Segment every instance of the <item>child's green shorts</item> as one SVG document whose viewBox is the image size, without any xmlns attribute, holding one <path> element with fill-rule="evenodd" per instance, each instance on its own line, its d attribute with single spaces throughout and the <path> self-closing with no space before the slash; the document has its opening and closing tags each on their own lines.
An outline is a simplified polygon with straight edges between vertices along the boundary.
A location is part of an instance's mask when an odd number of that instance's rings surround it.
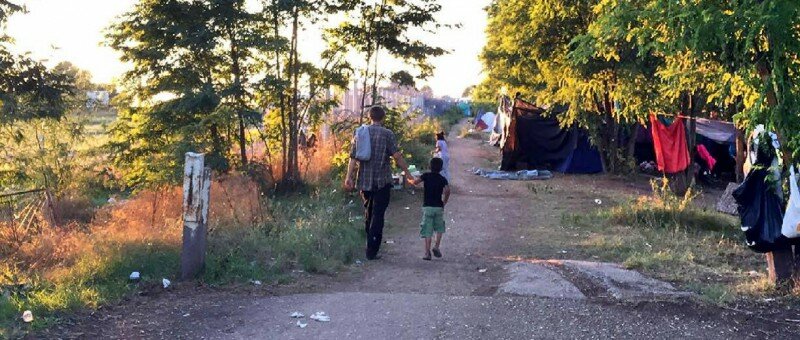
<svg viewBox="0 0 800 340">
<path fill-rule="evenodd" d="M 433 232 L 441 233 L 445 233 L 444 209 L 441 207 L 422 207 L 423 214 L 422 219 L 420 226 L 421 226 L 420 234 L 421 238 L 429 238 L 433 236 Z"/>
</svg>

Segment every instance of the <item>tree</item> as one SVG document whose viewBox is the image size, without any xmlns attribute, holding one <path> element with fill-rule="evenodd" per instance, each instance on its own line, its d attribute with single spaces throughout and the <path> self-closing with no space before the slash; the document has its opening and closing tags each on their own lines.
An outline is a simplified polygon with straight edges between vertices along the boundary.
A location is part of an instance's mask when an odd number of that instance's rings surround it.
<svg viewBox="0 0 800 340">
<path fill-rule="evenodd" d="M 7 19 L 11 15 L 25 12 L 24 8 L 8 1 L 0 1 L 0 158 L 3 164 L 0 168 L 0 187 L 9 188 L 29 188 L 33 186 L 57 190 L 59 184 L 63 184 L 59 176 L 68 165 L 65 159 L 69 158 L 71 142 L 78 138 L 81 132 L 80 125 L 63 118 L 72 107 L 71 97 L 75 92 L 74 79 L 72 75 L 49 69 L 40 62 L 23 55 L 14 54 L 9 49 L 13 41 L 5 32 Z"/>
<path fill-rule="evenodd" d="M 534 100 L 541 105 L 568 104 L 570 109 L 558 119 L 566 126 L 577 123 L 591 132 L 593 141 L 603 156 L 604 166 L 607 171 L 616 172 L 626 168 L 633 154 L 633 143 L 623 144 L 619 137 L 622 128 L 635 133 L 636 125 L 651 104 L 655 93 L 648 81 L 653 76 L 658 60 L 649 56 L 638 56 L 637 46 L 629 41 L 602 36 L 604 25 L 597 23 L 596 7 L 600 1 L 513 0 L 515 1 L 494 1 L 488 8 L 489 16 L 487 44 L 481 56 L 487 76 L 483 89 L 506 88 L 508 93 L 517 93 Z"/>
<path fill-rule="evenodd" d="M 411 32 L 417 30 L 429 32 L 443 26 L 437 22 L 435 16 L 442 8 L 435 0 L 415 0 L 393 1 L 383 0 L 373 1 L 371 0 L 348 2 L 348 8 L 356 11 L 349 17 L 354 18 L 337 27 L 329 30 L 329 34 L 333 36 L 338 43 L 361 56 L 364 64 L 361 73 L 363 85 L 361 108 L 367 107 L 367 89 L 371 88 L 370 105 L 376 104 L 379 100 L 377 90 L 379 81 L 385 76 L 379 60 L 383 51 L 389 56 L 411 64 L 418 71 L 417 78 L 424 79 L 431 75 L 433 68 L 428 61 L 428 58 L 442 55 L 447 52 L 441 48 L 432 46 L 419 39 L 411 38 Z M 361 120 L 364 114 L 362 109 Z"/>
<path fill-rule="evenodd" d="M 16 55 L 9 50 L 9 46 L 12 42 L 10 37 L 5 34 L 5 27 L 8 17 L 13 14 L 24 12 L 24 8 L 9 1 L 0 1 L 0 124 L 4 124 L 40 118 L 59 118 L 69 109 L 68 105 L 64 99 L 66 95 L 74 92 L 73 81 L 68 75 L 55 73 L 48 69 L 40 62 L 31 59 L 26 56 Z"/>
<path fill-rule="evenodd" d="M 113 24 L 108 35 L 108 44 L 121 52 L 123 61 L 131 62 L 134 68 L 125 75 L 125 89 L 119 101 L 121 107 L 119 124 L 112 130 L 115 137 L 111 145 L 117 163 L 133 169 L 130 180 L 134 183 L 177 178 L 181 156 L 185 151 L 201 151 L 209 153 L 207 161 L 215 170 L 226 171 L 231 167 L 227 152 L 235 141 L 239 150 L 239 165 L 245 167 L 248 161 L 246 127 L 248 120 L 253 121 L 258 114 L 252 110 L 252 93 L 262 73 L 255 56 L 268 54 L 276 47 L 261 34 L 263 21 L 259 13 L 248 12 L 244 7 L 244 0 L 164 1 L 142 0 L 117 23 Z"/>
</svg>

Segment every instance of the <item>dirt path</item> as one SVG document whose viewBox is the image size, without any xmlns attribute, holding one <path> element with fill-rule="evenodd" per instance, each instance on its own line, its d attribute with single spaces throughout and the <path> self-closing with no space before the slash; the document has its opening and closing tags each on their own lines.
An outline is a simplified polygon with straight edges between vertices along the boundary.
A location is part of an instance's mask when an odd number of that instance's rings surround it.
<svg viewBox="0 0 800 340">
<path fill-rule="evenodd" d="M 451 138 L 450 144 L 454 192 L 446 211 L 447 230 L 442 248 L 445 258 L 422 262 L 422 246 L 418 236 L 420 194 L 398 193 L 390 206 L 381 260 L 361 264 L 335 277 L 310 276 L 290 286 L 262 288 L 236 288 L 223 291 L 187 287 L 155 297 L 139 297 L 118 306 L 74 319 L 75 324 L 53 329 L 60 337 L 249 339 L 256 338 L 300 339 L 377 339 L 392 338 L 491 339 L 544 338 L 551 339 L 660 338 L 736 339 L 753 337 L 783 339 L 800 338 L 798 329 L 697 303 L 666 285 L 614 267 L 559 260 L 566 259 L 592 260 L 591 254 L 581 254 L 568 242 L 550 237 L 556 233 L 572 233 L 559 222 L 563 213 L 592 209 L 596 198 L 608 202 L 619 198 L 600 176 L 558 176 L 550 181 L 534 182 L 489 181 L 468 172 L 471 167 L 490 167 L 497 153 L 477 140 Z M 320 310 L 331 316 L 331 322 L 314 322 L 307 317 Z M 296 310 L 305 314 L 303 329 L 289 315 Z M 616 183 L 639 191 L 635 184 Z"/>
</svg>

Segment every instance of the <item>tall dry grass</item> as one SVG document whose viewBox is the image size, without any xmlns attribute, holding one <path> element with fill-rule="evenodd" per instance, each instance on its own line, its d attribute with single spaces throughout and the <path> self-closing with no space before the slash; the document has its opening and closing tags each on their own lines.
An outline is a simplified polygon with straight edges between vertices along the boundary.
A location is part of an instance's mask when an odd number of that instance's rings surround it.
<svg viewBox="0 0 800 340">
<path fill-rule="evenodd" d="M 7 298 L 0 297 L 0 339 L 5 335 L 3 328 L 20 326 L 18 319 L 22 310 L 31 309 L 45 321 L 37 324 L 44 325 L 53 312 L 87 307 L 92 308 L 117 299 L 138 287 L 127 280 L 131 271 L 140 271 L 144 282 L 157 282 L 164 278 L 174 279 L 178 270 L 182 233 L 182 188 L 175 186 L 140 192 L 128 199 L 109 204 L 98 210 L 88 224 L 73 223 L 59 228 L 44 229 L 18 246 L 10 255 L 0 259 L 0 288 L 6 292 Z M 357 222 L 356 205 L 343 203 L 351 200 L 327 185 L 334 147 L 320 143 L 314 151 L 304 152 L 301 159 L 301 169 L 307 181 L 320 183 L 294 195 L 275 197 L 265 196 L 251 177 L 240 174 L 218 175 L 213 179 L 211 189 L 206 270 L 201 280 L 211 283 L 223 283 L 256 279 L 266 281 L 279 279 L 286 270 L 299 267 L 311 272 L 336 270 L 338 266 L 350 262 L 360 253 L 364 239 Z"/>
</svg>

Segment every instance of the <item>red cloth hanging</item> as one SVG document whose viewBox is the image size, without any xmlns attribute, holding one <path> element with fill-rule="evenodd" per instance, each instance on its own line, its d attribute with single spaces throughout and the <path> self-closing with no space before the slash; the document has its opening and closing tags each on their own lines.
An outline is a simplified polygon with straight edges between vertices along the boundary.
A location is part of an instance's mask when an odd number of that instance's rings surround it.
<svg viewBox="0 0 800 340">
<path fill-rule="evenodd" d="M 709 171 L 713 171 L 713 169 L 716 163 L 716 161 L 704 145 L 700 144 L 701 145 L 697 145 L 696 149 L 701 159 L 706 162 Z"/>
<path fill-rule="evenodd" d="M 690 163 L 683 118 L 678 118 L 668 127 L 663 124 L 657 119 L 655 115 L 651 115 L 650 119 L 652 130 L 653 141 L 658 169 L 666 173 L 677 173 L 686 170 Z"/>
</svg>

